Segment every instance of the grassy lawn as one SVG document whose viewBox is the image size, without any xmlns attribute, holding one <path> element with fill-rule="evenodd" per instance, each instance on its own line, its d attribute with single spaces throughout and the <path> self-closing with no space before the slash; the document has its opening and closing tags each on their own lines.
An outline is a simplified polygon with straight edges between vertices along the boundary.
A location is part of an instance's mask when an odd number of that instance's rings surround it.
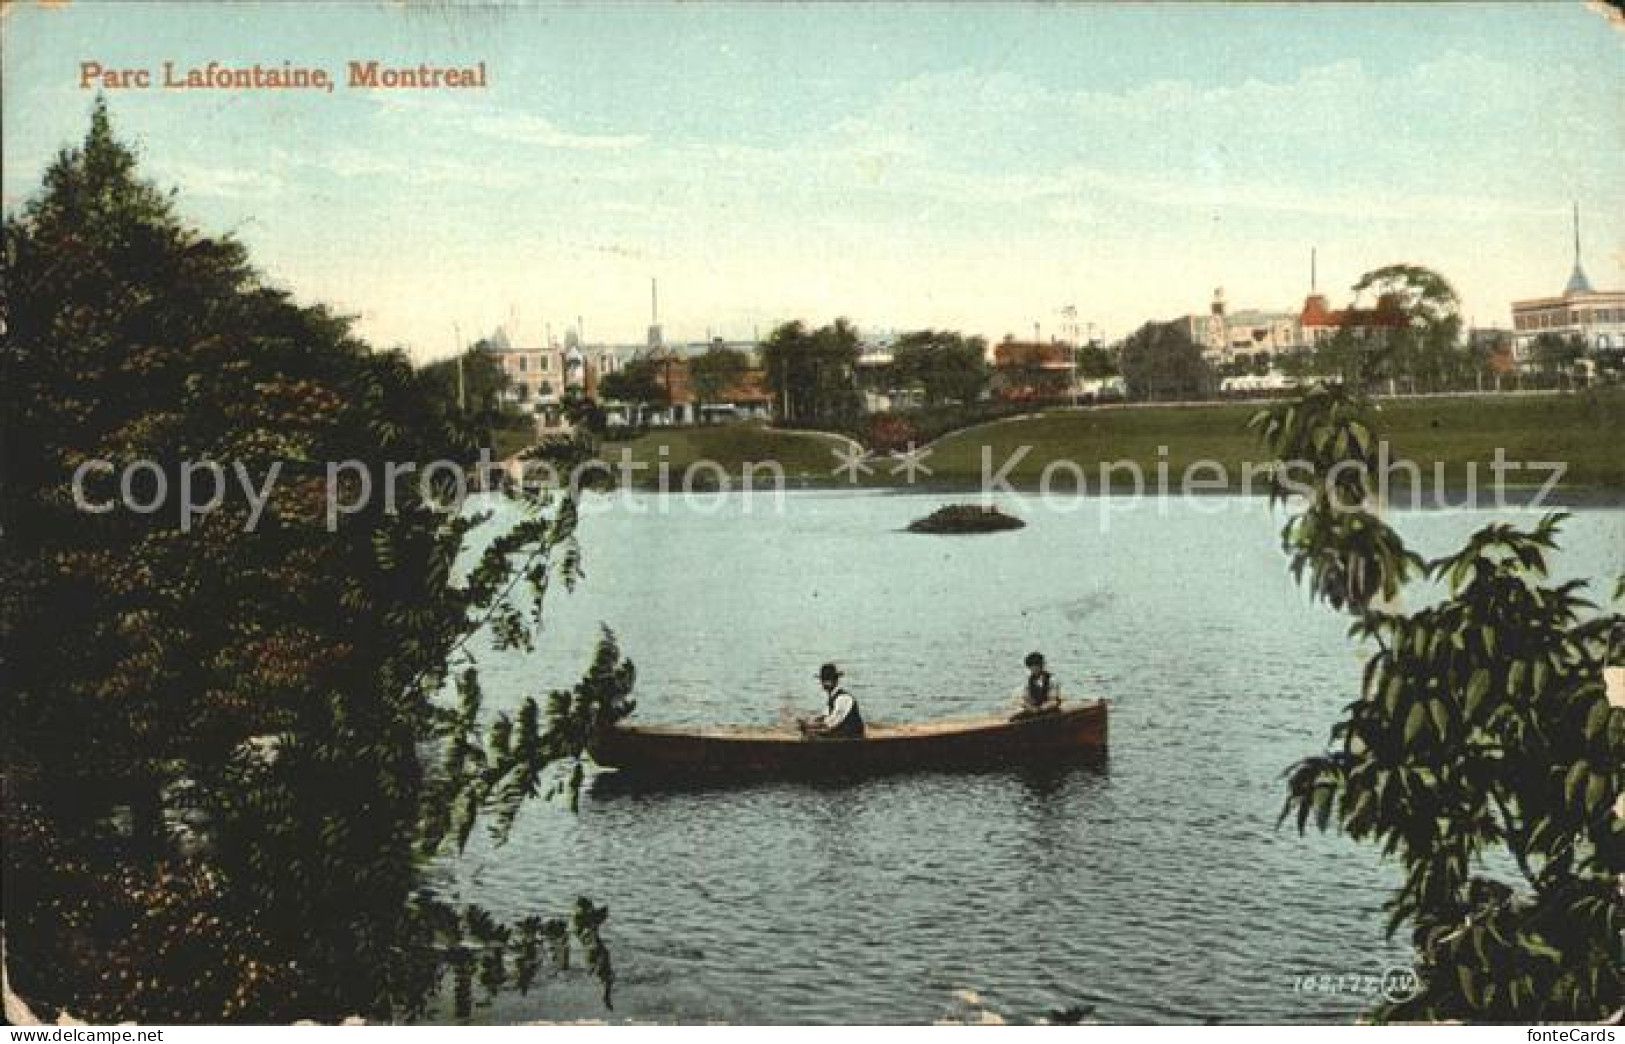
<svg viewBox="0 0 1625 1044">
<path fill-rule="evenodd" d="M 1397 451 L 1421 463 L 1446 462 L 1446 472 L 1452 482 L 1459 482 L 1467 461 L 1490 462 L 1498 446 L 1513 461 L 1561 461 L 1569 466 L 1563 483 L 1577 487 L 1625 489 L 1625 391 L 1615 390 L 1606 393 L 1534 395 L 1506 398 L 1484 397 L 1444 400 L 1398 400 L 1384 404 L 1380 422 Z M 1523 478 L 1524 483 L 1538 483 L 1544 480 L 1537 476 Z"/>
<path fill-rule="evenodd" d="M 694 461 L 713 461 L 732 475 L 740 475 L 747 463 L 778 462 L 788 479 L 826 480 L 838 459 L 831 452 L 845 441 L 836 437 L 780 431 L 757 424 L 740 423 L 648 433 L 628 443 L 606 443 L 600 453 L 611 464 L 619 468 L 623 449 L 630 449 L 634 461 L 652 466 L 639 474 L 644 481 L 654 481 L 656 466 L 669 461 L 676 486 L 684 469 Z M 763 482 L 767 476 L 758 471 Z"/>
<path fill-rule="evenodd" d="M 1488 467 L 1498 446 L 1509 461 L 1563 462 L 1568 465 L 1564 486 L 1625 489 L 1625 393 L 1614 391 L 1606 394 L 1448 397 L 1382 400 L 1378 423 L 1395 460 L 1411 460 L 1421 466 L 1425 487 L 1434 486 L 1435 466 L 1441 464 L 1447 487 L 1463 485 L 1471 462 L 1477 462 L 1480 484 L 1490 480 Z M 981 478 L 983 447 L 991 448 L 996 469 L 1026 445 L 1032 448 L 1010 472 L 1013 480 L 1035 483 L 1049 461 L 1069 460 L 1081 465 L 1093 489 L 1103 463 L 1131 459 L 1154 483 L 1157 464 L 1166 459 L 1173 483 L 1196 460 L 1210 460 L 1222 465 L 1238 488 L 1242 462 L 1259 460 L 1256 444 L 1244 427 L 1256 405 L 1220 404 L 1198 406 L 1057 412 L 959 432 L 939 442 L 930 461 L 939 480 L 975 483 Z M 1546 472 L 1508 472 L 1508 484 L 1540 486 Z M 1071 478 L 1057 478 L 1056 488 L 1071 488 Z M 1114 485 L 1128 486 L 1126 473 Z"/>
<path fill-rule="evenodd" d="M 1144 406 L 1055 411 L 990 423 L 956 432 L 935 443 L 926 464 L 933 471 L 923 484 L 976 488 L 982 480 L 984 449 L 991 452 L 995 472 L 1026 448 L 1020 460 L 1006 473 L 1012 485 L 1034 487 L 1051 461 L 1070 461 L 1082 468 L 1088 489 L 1100 489 L 1101 465 L 1132 460 L 1154 487 L 1159 464 L 1166 462 L 1171 487 L 1197 460 L 1221 464 L 1233 490 L 1241 488 L 1243 464 L 1261 460 L 1245 423 L 1258 407 L 1249 403 L 1183 406 Z M 1396 460 L 1413 460 L 1421 467 L 1424 489 L 1435 487 L 1435 466 L 1442 463 L 1446 488 L 1463 487 L 1470 463 L 1476 463 L 1480 487 L 1490 482 L 1489 465 L 1498 446 L 1510 462 L 1564 462 L 1568 467 L 1562 483 L 1565 488 L 1625 491 L 1625 390 L 1594 393 L 1445 397 L 1381 400 L 1378 424 Z M 712 461 L 736 477 L 747 463 L 779 462 L 790 482 L 846 485 L 845 476 L 833 474 L 835 438 L 780 431 L 757 424 L 730 424 L 647 434 L 628 443 L 606 442 L 601 453 L 618 468 L 623 450 L 650 467 L 639 473 L 639 484 L 653 484 L 659 463 L 670 464 L 673 487 L 679 486 L 684 467 L 698 460 Z M 890 474 L 893 462 L 882 458 L 863 481 L 868 486 L 904 485 L 903 480 Z M 1508 472 L 1508 485 L 1536 487 L 1547 479 L 1545 470 Z M 1071 471 L 1053 473 L 1051 489 L 1074 489 Z M 1126 465 L 1110 476 L 1114 489 L 1133 488 Z"/>
</svg>

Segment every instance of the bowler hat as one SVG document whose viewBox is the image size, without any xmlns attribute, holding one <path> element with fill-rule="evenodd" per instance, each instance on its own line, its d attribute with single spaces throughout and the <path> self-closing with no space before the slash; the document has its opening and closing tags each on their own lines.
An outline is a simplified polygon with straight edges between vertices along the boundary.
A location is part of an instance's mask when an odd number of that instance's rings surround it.
<svg viewBox="0 0 1625 1044">
<path fill-rule="evenodd" d="M 818 673 L 819 680 L 839 679 L 842 673 L 834 663 L 825 663 L 821 667 Z"/>
</svg>

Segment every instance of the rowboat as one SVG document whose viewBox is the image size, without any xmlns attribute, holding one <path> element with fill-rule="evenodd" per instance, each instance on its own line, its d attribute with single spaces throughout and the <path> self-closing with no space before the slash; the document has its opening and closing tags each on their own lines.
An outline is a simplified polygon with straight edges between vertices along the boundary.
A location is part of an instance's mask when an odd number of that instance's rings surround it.
<svg viewBox="0 0 1625 1044">
<path fill-rule="evenodd" d="M 870 725 L 864 738 L 806 738 L 787 729 L 740 727 L 691 728 L 617 725 L 601 732 L 590 749 L 596 764 L 643 778 L 719 777 L 742 778 L 862 775 L 911 770 L 956 770 L 1078 758 L 1104 752 L 1107 739 L 1107 700 L 1069 704 L 1054 712 L 1027 718 L 986 718 L 903 725 Z"/>
</svg>

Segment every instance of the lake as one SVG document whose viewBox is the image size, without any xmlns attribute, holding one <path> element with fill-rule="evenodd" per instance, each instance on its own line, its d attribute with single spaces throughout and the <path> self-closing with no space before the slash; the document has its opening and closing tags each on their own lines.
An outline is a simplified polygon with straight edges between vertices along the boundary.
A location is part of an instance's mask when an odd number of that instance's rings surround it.
<svg viewBox="0 0 1625 1044">
<path fill-rule="evenodd" d="M 681 497 L 631 494 L 589 504 L 582 531 L 587 577 L 575 592 L 551 594 L 544 645 L 531 655 L 482 653 L 487 699 L 498 707 L 576 680 L 604 623 L 638 666 L 638 722 L 773 723 L 789 711 L 821 710 L 818 664 L 836 660 L 870 720 L 924 720 L 986 713 L 1005 705 L 1023 677 L 1022 656 L 1039 648 L 1069 696 L 1112 699 L 1111 749 L 1104 765 L 959 775 L 911 775 L 842 784 L 639 791 L 600 777 L 575 816 L 551 805 L 528 807 L 507 847 L 474 846 L 442 888 L 505 915 L 563 912 L 577 893 L 610 904 L 606 933 L 619 976 L 612 1016 L 580 977 L 554 980 L 526 997 L 505 994 L 476 1012 L 477 1019 L 603 1018 L 691 1022 L 918 1023 L 991 1011 L 1020 1022 L 1081 1003 L 1110 1022 L 1349 1021 L 1373 1002 L 1350 984 L 1301 989 L 1303 975 L 1374 976 L 1410 965 L 1405 939 L 1384 940 L 1381 902 L 1398 875 L 1371 847 L 1276 826 L 1288 765 L 1324 748 L 1330 722 L 1356 693 L 1361 657 L 1344 635 L 1347 620 L 1309 600 L 1290 580 L 1277 538 L 1281 520 L 1259 499 L 1151 500 L 999 497 L 999 506 L 1029 522 L 1022 531 L 971 537 L 902 533 L 906 523 L 962 496 L 808 492 L 720 496 L 686 507 Z M 1556 573 L 1609 579 L 1625 571 L 1625 511 L 1585 508 L 1566 524 Z M 1425 555 L 1443 554 L 1492 517 L 1534 520 L 1538 512 L 1398 512 L 1394 524 Z"/>
</svg>

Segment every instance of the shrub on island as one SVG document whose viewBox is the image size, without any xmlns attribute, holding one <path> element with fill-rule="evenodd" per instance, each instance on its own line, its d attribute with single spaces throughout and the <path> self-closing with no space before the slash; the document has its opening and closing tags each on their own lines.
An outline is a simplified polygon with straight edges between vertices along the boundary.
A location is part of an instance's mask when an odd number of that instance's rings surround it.
<svg viewBox="0 0 1625 1044">
<path fill-rule="evenodd" d="M 966 505 L 947 505 L 922 519 L 915 520 L 907 527 L 909 532 L 935 534 L 961 534 L 995 532 L 1024 528 L 1025 524 L 1023 520 L 1007 514 L 992 506 Z"/>
</svg>

